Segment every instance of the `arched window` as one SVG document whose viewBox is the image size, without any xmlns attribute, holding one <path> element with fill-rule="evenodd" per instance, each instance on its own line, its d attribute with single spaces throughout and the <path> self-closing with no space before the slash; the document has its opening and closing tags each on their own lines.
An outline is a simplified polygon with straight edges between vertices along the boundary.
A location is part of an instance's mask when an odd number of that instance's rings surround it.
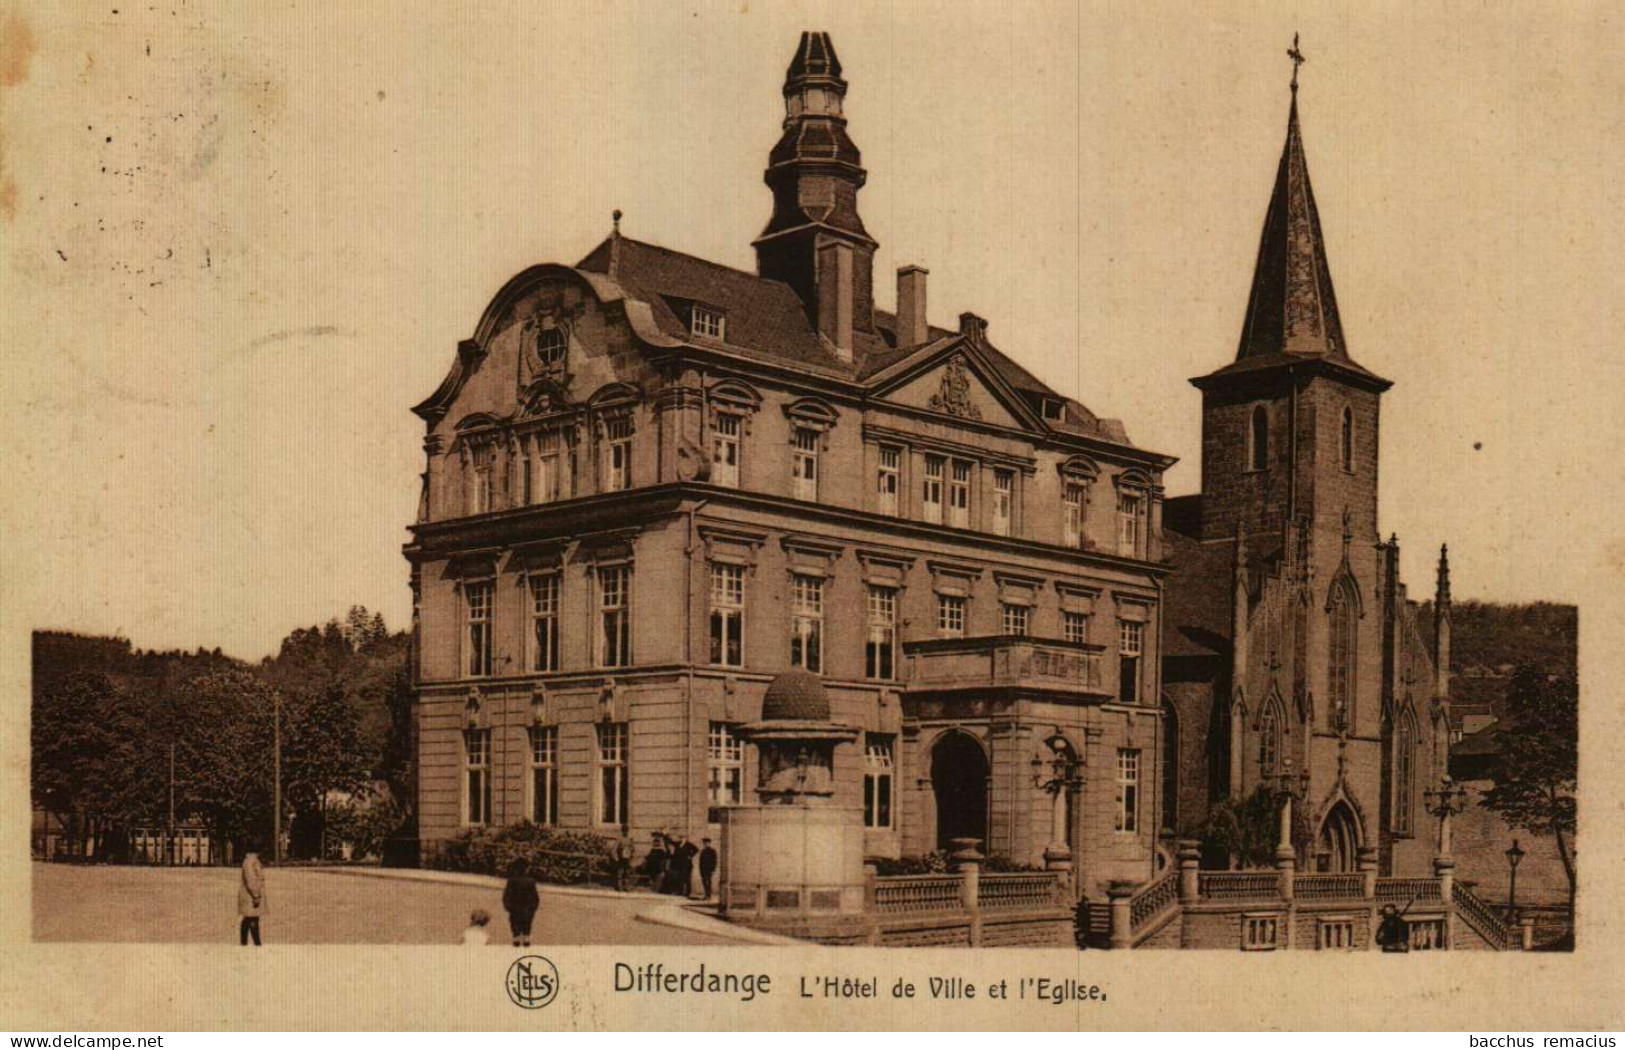
<svg viewBox="0 0 1625 1050">
<path fill-rule="evenodd" d="M 1354 421 L 1352 408 L 1346 407 L 1342 411 L 1340 441 L 1342 469 L 1351 473 L 1354 469 Z"/>
<path fill-rule="evenodd" d="M 1394 811 L 1393 823 L 1394 831 L 1399 834 L 1411 834 L 1413 826 L 1412 815 L 1414 809 L 1415 755 L 1416 727 L 1410 711 L 1406 710 L 1401 716 L 1394 737 L 1393 785 Z"/>
<path fill-rule="evenodd" d="M 1333 586 L 1328 609 L 1329 644 L 1327 712 L 1331 727 L 1335 729 L 1341 723 L 1353 726 L 1355 718 L 1355 679 L 1357 600 L 1346 577 Z"/>
<path fill-rule="evenodd" d="M 1269 425 L 1267 412 L 1263 404 L 1254 408 L 1251 418 L 1249 441 L 1249 466 L 1252 471 L 1263 471 L 1267 469 L 1269 456 Z"/>
<path fill-rule="evenodd" d="M 1259 749 L 1258 753 L 1259 775 L 1262 780 L 1276 775 L 1281 754 L 1282 726 L 1283 720 L 1277 700 L 1273 696 L 1266 703 L 1259 722 Z"/>
</svg>

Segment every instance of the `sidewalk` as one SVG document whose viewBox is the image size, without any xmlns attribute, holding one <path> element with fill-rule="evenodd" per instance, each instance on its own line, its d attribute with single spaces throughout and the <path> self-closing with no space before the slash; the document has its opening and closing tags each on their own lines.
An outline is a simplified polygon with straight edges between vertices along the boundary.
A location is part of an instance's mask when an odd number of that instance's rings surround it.
<svg viewBox="0 0 1625 1050">
<path fill-rule="evenodd" d="M 684 903 L 672 896 L 643 891 L 621 892 L 601 887 L 537 884 L 538 891 L 545 896 L 582 897 L 624 901 L 644 905 L 633 917 L 637 921 L 735 941 L 739 943 L 769 946 L 801 946 L 803 942 L 738 926 L 714 917 L 715 904 L 698 902 Z M 506 884 L 504 878 L 479 874 L 403 868 L 341 867 L 310 866 L 299 870 L 311 872 L 402 881 L 467 885 L 499 890 Z"/>
</svg>

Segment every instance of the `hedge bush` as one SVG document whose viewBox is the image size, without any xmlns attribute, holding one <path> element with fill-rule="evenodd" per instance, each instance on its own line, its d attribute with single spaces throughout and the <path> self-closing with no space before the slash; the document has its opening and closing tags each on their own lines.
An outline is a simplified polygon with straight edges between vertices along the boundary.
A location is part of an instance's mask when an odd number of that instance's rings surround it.
<svg viewBox="0 0 1625 1050">
<path fill-rule="evenodd" d="M 523 860 L 531 877 L 540 882 L 555 884 L 609 883 L 613 881 L 613 841 L 590 833 L 563 831 L 523 823 L 492 830 L 470 830 L 444 843 L 425 866 L 441 870 L 506 876 L 515 860 Z"/>
<path fill-rule="evenodd" d="M 889 876 L 949 873 L 952 869 L 948 851 L 938 850 L 929 853 L 896 858 L 874 857 L 868 858 L 866 863 L 876 866 L 878 876 Z M 1018 862 L 1002 856 L 994 855 L 985 858 L 980 864 L 981 871 L 992 873 L 1008 873 L 1042 871 L 1042 866 Z"/>
</svg>

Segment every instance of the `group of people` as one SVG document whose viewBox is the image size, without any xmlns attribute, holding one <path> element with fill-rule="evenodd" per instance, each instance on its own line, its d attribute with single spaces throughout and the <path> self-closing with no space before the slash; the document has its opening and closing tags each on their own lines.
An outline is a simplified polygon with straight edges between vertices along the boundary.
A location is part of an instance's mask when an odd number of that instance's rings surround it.
<svg viewBox="0 0 1625 1050">
<path fill-rule="evenodd" d="M 713 894 L 713 884 L 718 864 L 718 854 L 709 837 L 702 837 L 700 846 L 695 846 L 691 839 L 686 835 L 679 841 L 660 831 L 652 835 L 651 847 L 645 856 L 640 872 L 659 893 L 692 897 L 691 889 L 696 863 L 701 883 L 701 899 L 710 900 Z"/>
<path fill-rule="evenodd" d="M 508 915 L 513 947 L 530 946 L 535 915 L 539 907 L 540 899 L 536 881 L 530 874 L 524 859 L 516 859 L 510 866 L 502 900 L 503 906 Z M 461 944 L 475 946 L 490 944 L 489 924 L 491 917 L 488 911 L 477 907 L 471 913 L 469 926 L 464 932 Z"/>
</svg>

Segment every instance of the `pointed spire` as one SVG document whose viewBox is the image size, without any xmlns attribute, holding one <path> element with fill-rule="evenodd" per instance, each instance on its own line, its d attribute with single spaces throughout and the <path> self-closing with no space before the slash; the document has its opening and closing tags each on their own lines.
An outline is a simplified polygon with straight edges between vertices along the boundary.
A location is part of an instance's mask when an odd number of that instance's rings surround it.
<svg viewBox="0 0 1625 1050">
<path fill-rule="evenodd" d="M 613 279 L 617 276 L 621 244 L 620 224 L 623 212 L 617 208 L 612 211 L 612 231 L 610 239 L 610 248 L 607 275 Z"/>
<path fill-rule="evenodd" d="M 1346 360 L 1347 356 L 1321 230 L 1306 163 L 1297 109 L 1297 71 L 1304 60 L 1295 39 L 1289 54 L 1293 61 L 1292 93 L 1286 139 L 1264 225 L 1244 326 L 1237 358 L 1284 354 L 1337 357 Z"/>
<path fill-rule="evenodd" d="M 1448 545 L 1444 543 L 1441 547 L 1437 571 L 1436 598 L 1436 606 L 1447 609 L 1451 600 L 1448 554 Z"/>
</svg>

